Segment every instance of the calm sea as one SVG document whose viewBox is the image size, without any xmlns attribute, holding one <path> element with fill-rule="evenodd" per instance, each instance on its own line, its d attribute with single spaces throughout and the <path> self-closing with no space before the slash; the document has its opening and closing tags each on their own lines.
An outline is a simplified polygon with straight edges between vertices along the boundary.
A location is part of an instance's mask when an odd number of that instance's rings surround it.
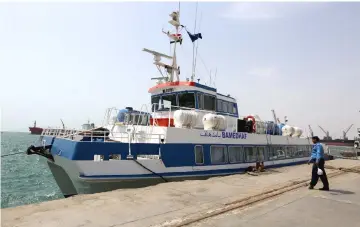
<svg viewBox="0 0 360 227">
<path fill-rule="evenodd" d="M 9 156 L 1 157 L 1 208 L 11 207 L 16 206 L 41 202 L 61 198 L 63 197 L 50 171 L 47 166 L 45 158 L 35 155 L 30 156 L 25 154 L 27 148 L 40 137 L 37 135 L 30 135 L 29 133 L 9 132 L 1 132 L 1 155 L 20 152 L 24 152 L 25 153 Z"/>
</svg>

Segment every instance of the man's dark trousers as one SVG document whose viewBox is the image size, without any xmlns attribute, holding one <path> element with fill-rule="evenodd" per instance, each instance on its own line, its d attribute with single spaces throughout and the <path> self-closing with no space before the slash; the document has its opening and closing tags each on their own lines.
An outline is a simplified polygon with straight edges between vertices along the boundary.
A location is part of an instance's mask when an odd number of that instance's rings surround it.
<svg viewBox="0 0 360 227">
<path fill-rule="evenodd" d="M 312 172 L 312 176 L 310 185 L 313 186 L 315 186 L 317 184 L 318 180 L 319 176 L 320 177 L 320 178 L 324 186 L 324 188 L 329 188 L 329 184 L 328 181 L 324 167 L 325 161 L 322 157 L 319 161 L 318 166 L 316 163 L 316 159 L 312 160 L 313 162 Z M 323 172 L 322 176 L 321 174 L 320 176 L 317 173 L 317 169 L 320 168 Z"/>
</svg>

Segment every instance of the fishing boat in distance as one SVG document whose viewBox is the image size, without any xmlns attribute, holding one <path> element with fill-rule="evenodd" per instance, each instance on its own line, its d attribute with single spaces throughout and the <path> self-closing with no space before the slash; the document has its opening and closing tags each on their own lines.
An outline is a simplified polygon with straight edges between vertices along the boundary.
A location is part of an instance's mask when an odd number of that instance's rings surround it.
<svg viewBox="0 0 360 227">
<path fill-rule="evenodd" d="M 274 121 L 263 121 L 258 115 L 252 114 L 243 117 L 239 116 L 237 100 L 232 96 L 219 93 L 216 88 L 195 82 L 195 69 L 188 79 L 180 80 L 180 67 L 177 62 L 176 53 L 176 45 L 186 42 L 180 34 L 185 29 L 193 43 L 202 38 L 201 34 L 192 34 L 186 30 L 186 26 L 180 25 L 180 11 L 170 13 L 170 24 L 175 27 L 174 32 L 165 32 L 169 38 L 172 49 L 172 56 L 145 48 L 142 50 L 154 56 L 154 64 L 161 74 L 154 86 L 149 89 L 151 104 L 145 104 L 138 110 L 128 107 L 124 109 L 111 108 L 107 109 L 102 126 L 84 130 L 74 130 L 56 131 L 56 129 L 45 129 L 36 143 L 29 148 L 27 153 L 46 157 L 48 165 L 60 189 L 65 197 L 80 194 L 94 193 L 125 188 L 137 188 L 165 182 L 198 179 L 240 173 L 255 165 L 261 165 L 268 168 L 293 165 L 307 162 L 312 146 L 310 139 L 302 136 L 302 129 L 291 126 L 287 122 L 278 124 L 274 111 Z"/>
<path fill-rule="evenodd" d="M 34 121 L 34 123 L 33 127 L 29 127 L 30 134 L 39 135 L 42 133 L 43 130 L 44 129 L 36 126 L 36 121 Z"/>
</svg>

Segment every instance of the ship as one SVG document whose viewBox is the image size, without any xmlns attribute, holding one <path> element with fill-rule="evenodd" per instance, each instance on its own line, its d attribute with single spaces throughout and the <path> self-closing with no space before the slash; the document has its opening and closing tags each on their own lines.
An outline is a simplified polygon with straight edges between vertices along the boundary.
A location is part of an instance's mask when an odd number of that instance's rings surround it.
<svg viewBox="0 0 360 227">
<path fill-rule="evenodd" d="M 352 123 L 348 128 L 343 131 L 342 130 L 343 135 L 342 138 L 337 139 L 333 139 L 330 135 L 329 131 L 325 130 L 324 128 L 319 125 L 319 128 L 323 131 L 325 135 L 321 141 L 321 143 L 325 144 L 329 146 L 347 146 L 351 147 L 354 146 L 355 140 L 356 139 L 348 139 L 347 134 L 352 127 L 353 125 Z M 312 131 L 310 125 L 309 126 L 310 131 L 312 134 Z"/>
<path fill-rule="evenodd" d="M 29 127 L 30 134 L 39 135 L 41 135 L 42 131 L 43 133 L 43 128 L 37 127 L 36 125 L 36 121 L 34 121 L 34 123 L 33 127 Z"/>
<path fill-rule="evenodd" d="M 27 155 L 39 155 L 46 158 L 48 166 L 60 190 L 65 197 L 81 194 L 89 194 L 127 188 L 138 188 L 166 182 L 198 179 L 242 173 L 254 167 L 259 169 L 295 165 L 308 162 L 312 147 L 311 139 L 303 136 L 301 128 L 285 124 L 280 124 L 270 121 L 263 121 L 257 114 L 239 115 L 237 98 L 219 93 L 215 87 L 195 82 L 195 69 L 187 79 L 180 80 L 180 67 L 177 62 L 176 53 L 176 44 L 185 42 L 180 32 L 185 29 L 192 43 L 202 39 L 201 33 L 191 34 L 180 22 L 180 10 L 169 13 L 170 19 L 169 24 L 173 26 L 173 31 L 164 33 L 170 38 L 171 55 L 144 48 L 143 51 L 150 54 L 155 58 L 153 63 L 161 74 L 154 85 L 148 90 L 150 102 L 141 106 L 138 110 L 128 107 L 124 109 L 108 108 L 101 126 L 82 130 L 69 130 L 46 128 L 38 140 L 27 149 Z"/>
</svg>

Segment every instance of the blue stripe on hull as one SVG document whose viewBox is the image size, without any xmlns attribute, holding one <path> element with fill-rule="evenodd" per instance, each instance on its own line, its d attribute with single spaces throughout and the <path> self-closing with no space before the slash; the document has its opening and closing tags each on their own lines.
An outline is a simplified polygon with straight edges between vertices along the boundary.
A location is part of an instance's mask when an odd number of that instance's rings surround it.
<svg viewBox="0 0 360 227">
<path fill-rule="evenodd" d="M 179 172 L 157 173 L 158 175 L 152 174 L 148 174 L 126 175 L 87 175 L 89 176 L 84 175 L 80 175 L 81 178 L 90 179 L 102 178 L 106 178 L 111 179 L 109 178 L 124 179 L 129 179 L 129 178 L 133 179 L 152 178 L 158 178 L 160 174 L 163 177 L 181 177 L 202 176 L 211 176 L 231 174 L 235 174 L 240 172 L 244 172 L 247 168 L 238 168 L 236 169 L 229 169 L 198 171 Z M 308 161 L 297 161 L 293 162 L 294 159 L 290 159 L 288 163 L 277 164 L 266 166 L 268 168 L 277 168 L 286 166 L 290 166 L 302 164 L 306 163 Z M 254 165 L 254 163 L 249 163 L 249 166 Z"/>
<path fill-rule="evenodd" d="M 173 144 L 170 143 L 166 144 L 135 143 L 131 145 L 131 149 L 132 155 L 136 158 L 138 154 L 145 155 L 159 155 L 159 147 L 161 150 L 161 157 L 165 167 L 178 167 L 201 166 L 228 165 L 230 163 L 216 164 L 211 163 L 210 150 L 210 146 L 217 144 Z M 53 156 L 60 156 L 69 160 L 94 160 L 94 155 L 103 155 L 105 161 L 109 160 L 109 155 L 120 154 L 122 160 L 126 160 L 129 148 L 129 143 L 111 142 L 105 142 L 75 141 L 59 138 L 55 138 L 52 145 L 51 152 Z M 195 160 L 194 145 L 202 145 L 204 153 L 204 165 L 196 165 Z M 52 143 L 53 137 L 44 137 L 45 143 L 47 145 Z M 249 144 L 245 146 L 260 146 L 255 144 L 253 145 Z M 218 144 L 221 145 L 227 145 L 225 144 Z"/>
</svg>

